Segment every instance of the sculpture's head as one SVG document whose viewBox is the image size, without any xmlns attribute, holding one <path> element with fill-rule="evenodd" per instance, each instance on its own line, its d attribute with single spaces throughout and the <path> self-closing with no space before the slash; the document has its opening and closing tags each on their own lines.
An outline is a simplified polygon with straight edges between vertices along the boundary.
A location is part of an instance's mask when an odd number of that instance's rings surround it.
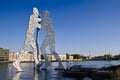
<svg viewBox="0 0 120 80">
<path fill-rule="evenodd" d="M 38 9 L 35 7 L 33 9 L 33 14 L 38 17 L 39 13 Z"/>
<path fill-rule="evenodd" d="M 47 10 L 46 9 L 43 13 L 43 17 L 49 17 L 49 11 Z"/>
</svg>

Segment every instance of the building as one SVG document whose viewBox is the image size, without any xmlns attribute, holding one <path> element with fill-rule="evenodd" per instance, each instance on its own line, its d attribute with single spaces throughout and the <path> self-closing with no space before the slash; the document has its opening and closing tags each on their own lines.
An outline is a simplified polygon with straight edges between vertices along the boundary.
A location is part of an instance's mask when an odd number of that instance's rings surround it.
<svg viewBox="0 0 120 80">
<path fill-rule="evenodd" d="M 15 61 L 16 60 L 19 53 L 17 52 L 10 52 L 9 55 L 9 61 Z M 21 60 L 24 61 L 33 61 L 33 53 L 29 53 L 23 56 L 25 57 Z"/>
<path fill-rule="evenodd" d="M 9 49 L 6 49 L 0 48 L 0 61 L 8 61 L 9 59 Z"/>
<path fill-rule="evenodd" d="M 24 55 L 24 59 L 23 57 L 22 61 L 34 61 L 34 56 L 33 58 L 34 54 L 31 52 L 27 53 L 29 54 Z M 10 52 L 9 55 L 9 61 L 15 61 L 17 58 L 18 52 Z M 48 59 L 51 61 L 56 61 L 56 58 L 51 54 L 47 54 Z M 65 61 L 66 59 L 66 55 L 62 54 L 59 55 L 62 61 Z M 40 53 L 38 56 L 39 61 L 44 61 L 44 58 L 43 60 Z"/>
<path fill-rule="evenodd" d="M 14 52 L 9 52 L 9 61 L 15 61 L 17 57 L 17 54 Z"/>
<path fill-rule="evenodd" d="M 56 61 L 56 59 L 53 54 L 47 54 L 48 59 L 51 61 Z M 64 54 L 59 54 L 59 56 L 63 62 L 64 61 L 66 60 L 66 55 Z"/>
<path fill-rule="evenodd" d="M 71 60 L 73 60 L 73 56 L 70 55 L 69 58 L 69 60 L 73 61 Z"/>
<path fill-rule="evenodd" d="M 34 54 L 31 52 L 27 52 L 29 53 L 23 56 L 25 57 L 21 60 L 24 61 L 34 61 L 34 56 L 33 58 Z M 9 52 L 9 61 L 15 61 L 16 60 L 19 53 L 17 52 Z M 39 61 L 41 57 L 39 56 L 41 56 L 39 53 L 38 59 L 39 57 Z"/>
</svg>

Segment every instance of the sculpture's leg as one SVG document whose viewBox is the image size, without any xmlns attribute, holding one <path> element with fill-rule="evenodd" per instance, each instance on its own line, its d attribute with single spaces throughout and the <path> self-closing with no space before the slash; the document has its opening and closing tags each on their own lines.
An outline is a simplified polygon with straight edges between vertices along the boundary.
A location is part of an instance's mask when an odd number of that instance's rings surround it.
<svg viewBox="0 0 120 80">
<path fill-rule="evenodd" d="M 45 49 L 48 45 L 48 43 L 46 39 L 45 39 L 42 44 L 40 48 L 40 49 L 45 60 L 45 64 L 44 62 L 41 68 L 42 69 L 47 69 L 51 64 L 48 59 L 46 53 Z"/>
<path fill-rule="evenodd" d="M 56 69 L 64 69 L 64 67 L 59 56 L 55 51 L 55 42 L 51 42 L 49 46 L 50 48 L 51 53 L 53 54 L 57 61 L 59 65 Z"/>
<path fill-rule="evenodd" d="M 25 54 L 27 54 L 29 47 L 29 39 L 26 39 L 23 50 L 20 51 L 18 55 L 16 60 L 15 61 L 14 63 L 13 61 L 13 65 L 17 70 L 19 72 L 23 71 L 20 66 L 20 62 L 24 57 Z"/>
<path fill-rule="evenodd" d="M 35 65 L 35 69 L 39 70 L 42 64 L 42 63 L 39 62 L 39 51 L 38 38 L 38 33 L 40 29 L 38 28 L 37 27 L 36 34 L 36 38 L 35 43 L 36 41 L 36 49 L 38 50 L 33 52 L 37 52 L 37 55 L 34 56 L 36 56 L 39 63 L 38 63 L 36 67 Z M 34 49 L 35 49 L 35 48 L 34 47 Z"/>
<path fill-rule="evenodd" d="M 55 69 L 64 69 L 64 67 L 59 56 L 56 52 L 51 52 L 54 56 L 59 64 L 59 66 Z"/>
<path fill-rule="evenodd" d="M 23 71 L 20 66 L 20 60 L 17 59 L 14 63 L 13 61 L 13 65 L 17 70 L 17 72 L 22 72 Z"/>
<path fill-rule="evenodd" d="M 31 44 L 32 47 L 34 51 L 34 57 L 35 65 L 35 69 L 39 69 L 40 67 L 39 60 L 38 59 L 37 48 L 36 44 L 34 40 L 35 39 L 30 40 L 32 41 Z"/>
</svg>

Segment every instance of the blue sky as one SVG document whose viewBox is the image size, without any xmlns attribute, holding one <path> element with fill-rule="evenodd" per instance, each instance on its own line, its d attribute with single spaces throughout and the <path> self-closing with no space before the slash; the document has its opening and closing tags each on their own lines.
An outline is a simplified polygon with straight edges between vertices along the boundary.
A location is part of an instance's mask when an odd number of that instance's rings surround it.
<svg viewBox="0 0 120 80">
<path fill-rule="evenodd" d="M 51 17 L 53 21 L 53 25 L 56 35 L 55 40 L 56 38 L 56 51 L 59 53 L 64 53 L 62 54 L 71 53 L 80 53 L 84 55 L 90 55 L 88 54 L 95 55 L 101 55 L 108 54 L 109 52 L 114 55 L 120 53 L 120 0 L 0 0 L 0 47 L 7 48 L 11 50 L 9 51 L 20 51 L 23 47 L 23 46 L 25 39 L 25 35 L 28 25 L 29 17 L 32 13 L 32 9 L 33 7 L 37 7 L 41 15 L 44 10 L 49 10 L 50 12 L 50 17 Z M 44 40 L 45 33 L 42 29 L 39 33 L 39 45 L 41 45 L 43 38 Z"/>
</svg>

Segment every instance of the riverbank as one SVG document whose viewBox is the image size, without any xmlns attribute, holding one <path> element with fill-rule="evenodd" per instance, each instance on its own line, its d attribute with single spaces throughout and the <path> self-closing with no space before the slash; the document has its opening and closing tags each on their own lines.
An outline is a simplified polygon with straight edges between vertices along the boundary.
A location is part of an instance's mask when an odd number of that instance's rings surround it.
<svg viewBox="0 0 120 80">
<path fill-rule="evenodd" d="M 15 61 L 0 61 L 0 64 L 5 63 L 13 63 Z M 21 61 L 21 63 L 33 63 L 33 61 Z"/>
<path fill-rule="evenodd" d="M 0 61 L 0 64 L 5 63 L 13 63 L 15 61 Z M 35 61 L 21 61 L 21 63 L 33 63 Z M 52 60 L 54 61 L 50 61 L 53 62 L 58 62 L 56 60 Z M 65 60 L 64 60 L 61 62 L 69 62 Z M 43 62 L 45 61 L 41 61 L 39 62 Z M 74 61 L 77 62 L 79 61 Z"/>
</svg>

